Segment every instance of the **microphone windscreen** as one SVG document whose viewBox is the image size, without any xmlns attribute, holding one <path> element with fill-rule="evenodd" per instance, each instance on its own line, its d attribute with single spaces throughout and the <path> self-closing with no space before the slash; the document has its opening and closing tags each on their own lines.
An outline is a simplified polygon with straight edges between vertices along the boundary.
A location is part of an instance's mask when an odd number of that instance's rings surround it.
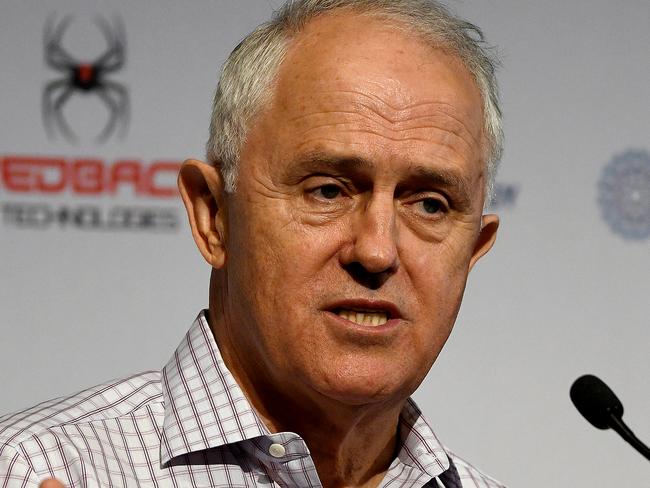
<svg viewBox="0 0 650 488">
<path fill-rule="evenodd" d="M 611 423 L 610 419 L 612 415 L 620 419 L 623 414 L 623 407 L 620 401 L 613 392 L 604 382 L 594 375 L 583 375 L 574 382 L 570 390 L 570 396 L 573 403 L 579 412 L 595 427 L 601 429 L 606 429 L 610 427 Z"/>
</svg>

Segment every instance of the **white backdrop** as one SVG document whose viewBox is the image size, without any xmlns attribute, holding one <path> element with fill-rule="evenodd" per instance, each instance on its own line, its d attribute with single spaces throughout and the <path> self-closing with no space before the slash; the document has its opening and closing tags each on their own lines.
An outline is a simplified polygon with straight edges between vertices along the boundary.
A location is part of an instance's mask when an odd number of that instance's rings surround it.
<svg viewBox="0 0 650 488">
<path fill-rule="evenodd" d="M 453 9 L 482 27 L 491 43 L 498 45 L 504 65 L 500 75 L 508 141 L 499 179 L 507 197 L 499 209 L 503 221 L 496 247 L 472 274 L 454 334 L 416 397 L 446 444 L 511 487 L 649 487 L 650 465 L 611 432 L 597 432 L 580 417 L 568 400 L 568 388 L 578 375 L 591 371 L 609 382 L 626 405 L 625 419 L 640 437 L 650 443 L 650 312 L 649 167 L 650 133 L 650 3 L 645 0 L 548 0 L 540 3 L 517 0 L 466 0 L 449 3 Z M 69 190 L 58 193 L 12 191 L 7 183 L 6 156 L 101 159 L 109 168 L 118 160 L 136 160 L 145 168 L 156 160 L 175 161 L 203 155 L 211 99 L 220 63 L 244 34 L 266 18 L 279 1 L 248 0 L 172 1 L 5 0 L 0 7 L 0 154 L 5 166 L 0 186 L 0 414 L 112 378 L 163 365 L 200 308 L 207 306 L 208 268 L 194 248 L 178 199 L 136 195 L 125 183 L 115 195 L 81 196 Z M 130 100 L 130 122 L 126 136 L 99 144 L 92 140 L 107 118 L 106 108 L 94 94 L 72 96 L 62 111 L 80 137 L 75 145 L 59 135 L 48 139 L 41 119 L 41 95 L 46 82 L 64 76 L 45 65 L 42 38 L 47 17 L 74 16 L 61 42 L 80 61 L 100 53 L 105 43 L 92 18 L 121 16 L 128 41 L 125 67 L 106 77 L 127 87 Z M 21 225 L 15 209 L 28 204 L 55 211 L 97 207 L 103 215 L 123 206 L 152 209 L 179 223 L 177 229 L 101 230 L 70 224 Z M 640 151 L 640 173 L 623 172 L 622 183 L 609 175 L 609 196 L 626 195 L 637 213 L 637 238 L 616 233 L 601 216 L 599 183 L 609 162 L 630 150 Z M 14 185 L 28 177 L 14 175 Z"/>
</svg>

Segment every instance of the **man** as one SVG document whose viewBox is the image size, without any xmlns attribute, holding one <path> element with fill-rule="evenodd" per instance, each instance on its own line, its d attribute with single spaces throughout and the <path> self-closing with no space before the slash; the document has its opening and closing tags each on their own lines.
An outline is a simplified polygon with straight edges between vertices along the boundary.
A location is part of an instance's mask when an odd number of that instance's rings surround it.
<svg viewBox="0 0 650 488">
<path fill-rule="evenodd" d="M 501 486 L 443 448 L 409 396 L 425 377 L 452 329 L 470 268 L 492 247 L 499 218 L 482 213 L 500 151 L 501 134 L 492 64 L 464 24 L 436 4 L 422 0 L 301 0 L 286 5 L 273 22 L 256 30 L 235 50 L 224 67 L 215 102 L 207 155 L 212 165 L 187 160 L 178 181 L 198 249 L 212 267 L 209 310 L 200 315 L 162 373 L 147 373 L 44 404 L 2 420 L 0 486 L 31 486 L 47 478 L 57 478 L 66 486 L 253 486 L 275 483 L 284 487 L 401 486 L 494 487 Z"/>
</svg>

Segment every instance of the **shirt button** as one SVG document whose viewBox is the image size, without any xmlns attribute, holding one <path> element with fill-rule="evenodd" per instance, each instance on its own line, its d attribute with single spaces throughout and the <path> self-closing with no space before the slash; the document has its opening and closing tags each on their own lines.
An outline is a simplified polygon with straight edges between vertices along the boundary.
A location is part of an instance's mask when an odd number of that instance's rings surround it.
<svg viewBox="0 0 650 488">
<path fill-rule="evenodd" d="M 270 445 L 268 450 L 270 455 L 276 458 L 280 458 L 284 456 L 286 453 L 286 451 L 283 445 L 275 443 L 274 443 Z"/>
</svg>

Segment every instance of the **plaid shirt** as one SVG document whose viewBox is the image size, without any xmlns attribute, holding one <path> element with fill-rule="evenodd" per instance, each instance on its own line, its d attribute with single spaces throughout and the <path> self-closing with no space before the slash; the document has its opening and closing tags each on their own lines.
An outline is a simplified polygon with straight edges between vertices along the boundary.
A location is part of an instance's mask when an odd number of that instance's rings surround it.
<svg viewBox="0 0 650 488">
<path fill-rule="evenodd" d="M 68 487 L 239 487 L 270 486 L 315 488 L 321 486 L 312 458 L 304 441 L 296 433 L 286 432 L 272 434 L 261 421 L 224 364 L 204 314 L 201 313 L 162 372 L 148 372 L 92 388 L 75 395 L 45 402 L 25 411 L 0 417 L 0 487 L 37 487 L 40 480 L 52 477 L 58 478 Z M 401 443 L 399 451 L 382 482 L 381 487 L 396 487 L 497 488 L 502 486 L 444 449 L 414 403 L 410 399 L 402 412 L 400 422 Z"/>
</svg>

